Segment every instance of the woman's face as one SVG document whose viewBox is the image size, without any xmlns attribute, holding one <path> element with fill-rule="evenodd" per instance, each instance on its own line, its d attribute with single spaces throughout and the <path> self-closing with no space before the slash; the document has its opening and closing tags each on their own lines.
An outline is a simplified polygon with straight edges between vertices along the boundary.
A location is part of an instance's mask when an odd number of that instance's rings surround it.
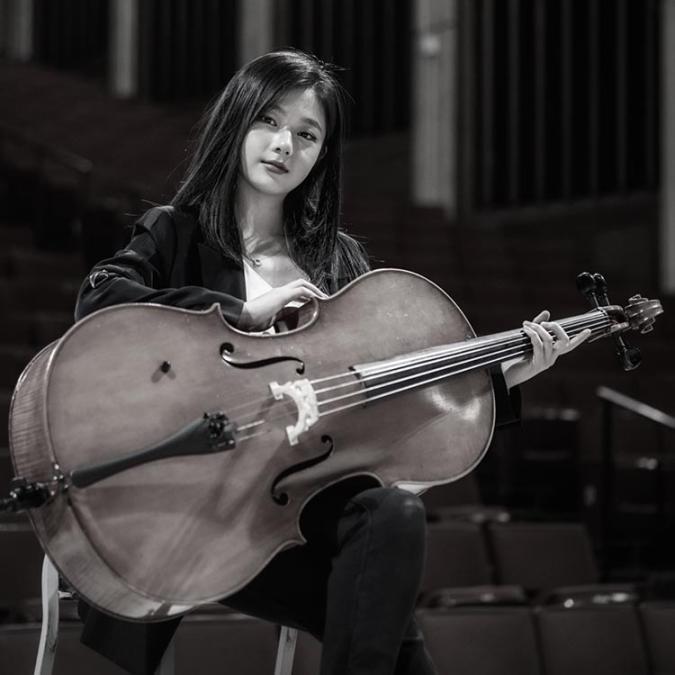
<svg viewBox="0 0 675 675">
<path fill-rule="evenodd" d="M 241 177 L 253 190 L 267 195 L 284 196 L 300 185 L 310 172 L 319 158 L 325 137 L 326 123 L 323 107 L 312 89 L 290 91 L 273 107 L 263 112 L 253 124 L 244 139 L 241 160 Z"/>
</svg>

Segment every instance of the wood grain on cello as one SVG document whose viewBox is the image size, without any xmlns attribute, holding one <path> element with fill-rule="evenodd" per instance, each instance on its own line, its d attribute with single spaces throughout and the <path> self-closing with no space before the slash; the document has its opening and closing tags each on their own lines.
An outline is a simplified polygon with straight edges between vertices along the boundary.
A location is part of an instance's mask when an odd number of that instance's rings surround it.
<svg viewBox="0 0 675 675">
<path fill-rule="evenodd" d="M 520 329 L 477 338 L 461 310 L 441 289 L 420 275 L 401 270 L 377 270 L 361 277 L 330 298 L 307 306 L 299 328 L 277 335 L 253 335 L 235 329 L 223 320 L 217 305 L 204 312 L 149 304 L 127 304 L 104 309 L 88 316 L 34 358 L 18 381 L 10 412 L 10 445 L 16 476 L 50 486 L 46 505 L 29 513 L 39 539 L 62 575 L 88 602 L 111 614 L 144 621 L 161 620 L 233 593 L 255 576 L 279 550 L 304 542 L 298 524 L 301 508 L 320 490 L 351 475 L 369 475 L 383 485 L 409 484 L 432 485 L 453 481 L 473 469 L 489 446 L 494 424 L 494 397 L 487 367 L 527 354 L 532 344 Z M 559 322 L 571 337 L 589 327 L 594 339 L 634 329 L 646 332 L 662 310 L 658 301 L 634 297 L 625 308 L 608 304 Z"/>
</svg>

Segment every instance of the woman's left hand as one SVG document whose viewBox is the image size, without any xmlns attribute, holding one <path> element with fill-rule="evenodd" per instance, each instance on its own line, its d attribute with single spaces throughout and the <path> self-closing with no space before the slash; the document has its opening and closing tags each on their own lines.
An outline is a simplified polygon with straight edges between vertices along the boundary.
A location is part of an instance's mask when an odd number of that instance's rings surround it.
<svg viewBox="0 0 675 675">
<path fill-rule="evenodd" d="M 586 329 L 571 339 L 559 323 L 548 321 L 550 315 L 548 311 L 544 310 L 531 321 L 523 321 L 523 330 L 531 340 L 533 351 L 531 356 L 525 360 L 520 359 L 504 363 L 503 369 L 508 388 L 520 384 L 552 366 L 560 355 L 567 353 L 573 350 L 586 340 L 591 334 L 590 330 Z"/>
</svg>

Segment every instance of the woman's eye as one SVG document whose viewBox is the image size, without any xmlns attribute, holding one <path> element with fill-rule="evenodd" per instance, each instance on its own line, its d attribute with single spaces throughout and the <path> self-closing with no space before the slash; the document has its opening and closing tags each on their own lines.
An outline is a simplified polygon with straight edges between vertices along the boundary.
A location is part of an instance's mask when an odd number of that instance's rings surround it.
<svg viewBox="0 0 675 675">
<path fill-rule="evenodd" d="M 259 120 L 264 123 L 274 125 L 276 124 L 274 119 L 271 117 L 267 115 L 260 115 Z"/>
<path fill-rule="evenodd" d="M 317 137 L 313 134 L 309 132 L 300 132 L 300 136 L 307 139 L 307 140 L 316 141 Z"/>
</svg>

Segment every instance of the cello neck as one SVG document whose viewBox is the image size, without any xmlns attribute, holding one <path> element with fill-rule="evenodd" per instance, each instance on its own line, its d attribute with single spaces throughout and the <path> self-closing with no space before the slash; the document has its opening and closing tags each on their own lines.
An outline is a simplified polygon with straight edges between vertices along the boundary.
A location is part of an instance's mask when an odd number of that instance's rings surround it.
<svg viewBox="0 0 675 675">
<path fill-rule="evenodd" d="M 453 360 L 473 359 L 479 357 L 480 363 L 477 362 L 473 369 L 504 362 L 532 353 L 532 343 L 523 330 L 519 328 L 514 330 L 502 332 L 470 339 L 460 345 L 448 345 L 438 350 L 439 354 L 444 352 Z M 617 324 L 604 309 L 597 309 L 584 314 L 566 318 L 556 321 L 571 338 L 588 329 L 592 330 L 589 341 L 609 336 L 612 326 Z M 555 337 L 552 331 L 547 332 Z M 488 364 L 482 363 L 489 360 Z"/>
<path fill-rule="evenodd" d="M 532 343 L 522 328 L 469 339 L 465 341 L 418 351 L 374 363 L 361 364 L 353 367 L 363 384 L 370 400 L 382 398 L 411 389 L 423 387 L 463 373 L 486 368 L 525 356 L 532 352 Z M 590 340 L 607 336 L 616 323 L 604 307 L 584 314 L 563 319 L 558 322 L 571 338 L 587 329 L 591 330 Z"/>
</svg>

